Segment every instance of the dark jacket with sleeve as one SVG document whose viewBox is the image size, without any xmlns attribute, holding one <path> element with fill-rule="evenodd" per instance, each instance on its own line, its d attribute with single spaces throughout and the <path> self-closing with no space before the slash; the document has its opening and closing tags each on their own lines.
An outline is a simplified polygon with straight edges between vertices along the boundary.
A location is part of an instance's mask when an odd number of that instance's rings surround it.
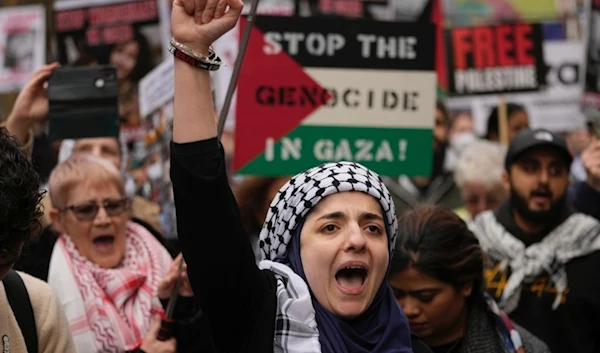
<svg viewBox="0 0 600 353">
<path fill-rule="evenodd" d="M 177 214 L 177 226 L 180 245 L 188 267 L 188 275 L 196 298 L 208 321 L 214 344 L 218 352 L 237 353 L 274 352 L 275 320 L 277 305 L 275 275 L 267 270 L 261 270 L 256 266 L 255 257 L 249 238 L 243 227 L 238 207 L 228 182 L 223 151 L 216 137 L 206 140 L 181 144 L 171 143 L 171 177 Z M 414 336 L 415 352 L 429 352 Z"/>
</svg>

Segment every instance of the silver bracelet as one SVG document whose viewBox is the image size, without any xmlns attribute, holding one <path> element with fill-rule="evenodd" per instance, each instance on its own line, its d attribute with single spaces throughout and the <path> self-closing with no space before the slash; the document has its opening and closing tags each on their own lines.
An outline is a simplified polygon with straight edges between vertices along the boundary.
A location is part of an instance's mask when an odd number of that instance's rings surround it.
<svg viewBox="0 0 600 353">
<path fill-rule="evenodd" d="M 183 44 L 178 42 L 173 38 L 171 38 L 170 44 L 177 49 L 187 55 L 201 62 L 211 65 L 215 65 L 220 66 L 224 64 L 223 62 L 217 55 L 211 47 L 209 47 L 209 51 L 208 56 L 203 55 L 196 52 L 192 49 Z"/>
</svg>

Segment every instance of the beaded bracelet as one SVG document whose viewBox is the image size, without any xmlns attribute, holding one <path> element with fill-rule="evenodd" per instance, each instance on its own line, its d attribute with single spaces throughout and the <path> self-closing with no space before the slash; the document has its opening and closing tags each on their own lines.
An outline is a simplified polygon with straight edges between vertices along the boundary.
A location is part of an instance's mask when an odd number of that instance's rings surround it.
<svg viewBox="0 0 600 353">
<path fill-rule="evenodd" d="M 192 49 L 183 44 L 178 42 L 173 38 L 171 38 L 170 44 L 177 49 L 183 53 L 194 58 L 199 61 L 214 65 L 222 65 L 221 59 L 217 56 L 212 47 L 209 47 L 209 51 L 208 56 L 205 56 L 196 52 Z"/>
<path fill-rule="evenodd" d="M 169 50 L 175 57 L 197 68 L 198 68 L 210 71 L 215 71 L 220 68 L 221 64 L 219 58 L 218 64 L 211 63 L 202 61 L 183 52 L 174 46 L 170 46 Z"/>
</svg>

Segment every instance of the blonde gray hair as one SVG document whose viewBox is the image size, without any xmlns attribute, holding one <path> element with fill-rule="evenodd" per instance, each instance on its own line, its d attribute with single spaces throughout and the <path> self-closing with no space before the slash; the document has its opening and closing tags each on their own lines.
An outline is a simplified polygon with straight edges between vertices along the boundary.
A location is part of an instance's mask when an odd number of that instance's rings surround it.
<svg viewBox="0 0 600 353">
<path fill-rule="evenodd" d="M 470 144 L 462 153 L 457 162 L 454 172 L 454 178 L 457 185 L 462 189 L 466 183 L 478 183 L 487 188 L 492 188 L 502 183 L 503 168 L 506 151 L 505 147 L 497 143 L 485 140 L 479 140 Z"/>
<path fill-rule="evenodd" d="M 66 203 L 69 197 L 69 194 L 75 185 L 85 182 L 93 184 L 111 183 L 117 187 L 121 195 L 125 196 L 125 183 L 123 177 L 118 169 L 108 160 L 88 154 L 75 154 L 58 165 L 51 173 L 48 184 L 49 188 L 49 194 L 53 207 L 58 208 L 66 207 Z"/>
</svg>

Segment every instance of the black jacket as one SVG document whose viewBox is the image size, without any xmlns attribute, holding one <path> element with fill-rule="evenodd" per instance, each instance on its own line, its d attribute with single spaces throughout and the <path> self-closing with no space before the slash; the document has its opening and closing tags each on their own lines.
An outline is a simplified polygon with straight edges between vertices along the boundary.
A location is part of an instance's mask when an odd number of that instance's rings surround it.
<svg viewBox="0 0 600 353">
<path fill-rule="evenodd" d="M 553 285 L 546 274 L 540 276 L 530 285 L 523 285 L 520 300 L 517 308 L 509 315 L 511 319 L 545 342 L 552 352 L 595 353 L 600 351 L 600 280 L 597 275 L 600 264 L 600 250 L 589 255 L 573 259 L 565 265 L 568 281 L 568 290 L 565 296 L 565 301 L 555 310 L 551 309 L 557 293 L 553 291 Z M 561 213 L 557 218 L 548 224 L 540 234 L 526 234 L 515 224 L 510 209 L 509 200 L 495 212 L 496 220 L 511 234 L 522 241 L 527 246 L 540 241 L 550 232 L 565 221 L 574 211 L 565 203 Z M 499 300 L 501 296 L 503 285 L 510 274 L 509 268 L 504 272 L 495 271 L 498 267 L 498 263 L 487 279 L 488 293 Z"/>
<path fill-rule="evenodd" d="M 225 168 L 224 155 L 217 138 L 182 144 L 171 143 L 171 177 L 177 214 L 177 230 L 182 251 L 188 266 L 188 275 L 199 305 L 204 309 L 217 351 L 225 353 L 265 353 L 274 352 L 275 322 L 277 305 L 275 276 L 272 272 L 260 270 L 256 265 L 254 253 L 248 236 L 243 227 L 237 204 L 229 186 Z M 428 352 L 427 348 L 415 342 L 415 352 Z"/>
<path fill-rule="evenodd" d="M 193 298 L 188 298 L 180 297 L 177 302 L 174 315 L 177 320 L 176 329 L 176 336 L 178 347 L 178 353 L 203 353 L 215 352 L 209 330 L 201 309 L 197 305 Z M 14 264 L 14 269 L 27 273 L 44 281 L 48 280 L 49 267 L 53 249 L 58 237 L 57 232 L 50 226 L 45 228 L 36 242 L 23 247 L 21 258 Z M 133 218 L 133 221 L 147 228 L 168 249 L 172 256 L 178 254 L 175 247 L 177 245 L 167 243 L 158 232 L 144 222 Z M 163 307 L 167 307 L 168 301 L 162 301 Z"/>
</svg>

